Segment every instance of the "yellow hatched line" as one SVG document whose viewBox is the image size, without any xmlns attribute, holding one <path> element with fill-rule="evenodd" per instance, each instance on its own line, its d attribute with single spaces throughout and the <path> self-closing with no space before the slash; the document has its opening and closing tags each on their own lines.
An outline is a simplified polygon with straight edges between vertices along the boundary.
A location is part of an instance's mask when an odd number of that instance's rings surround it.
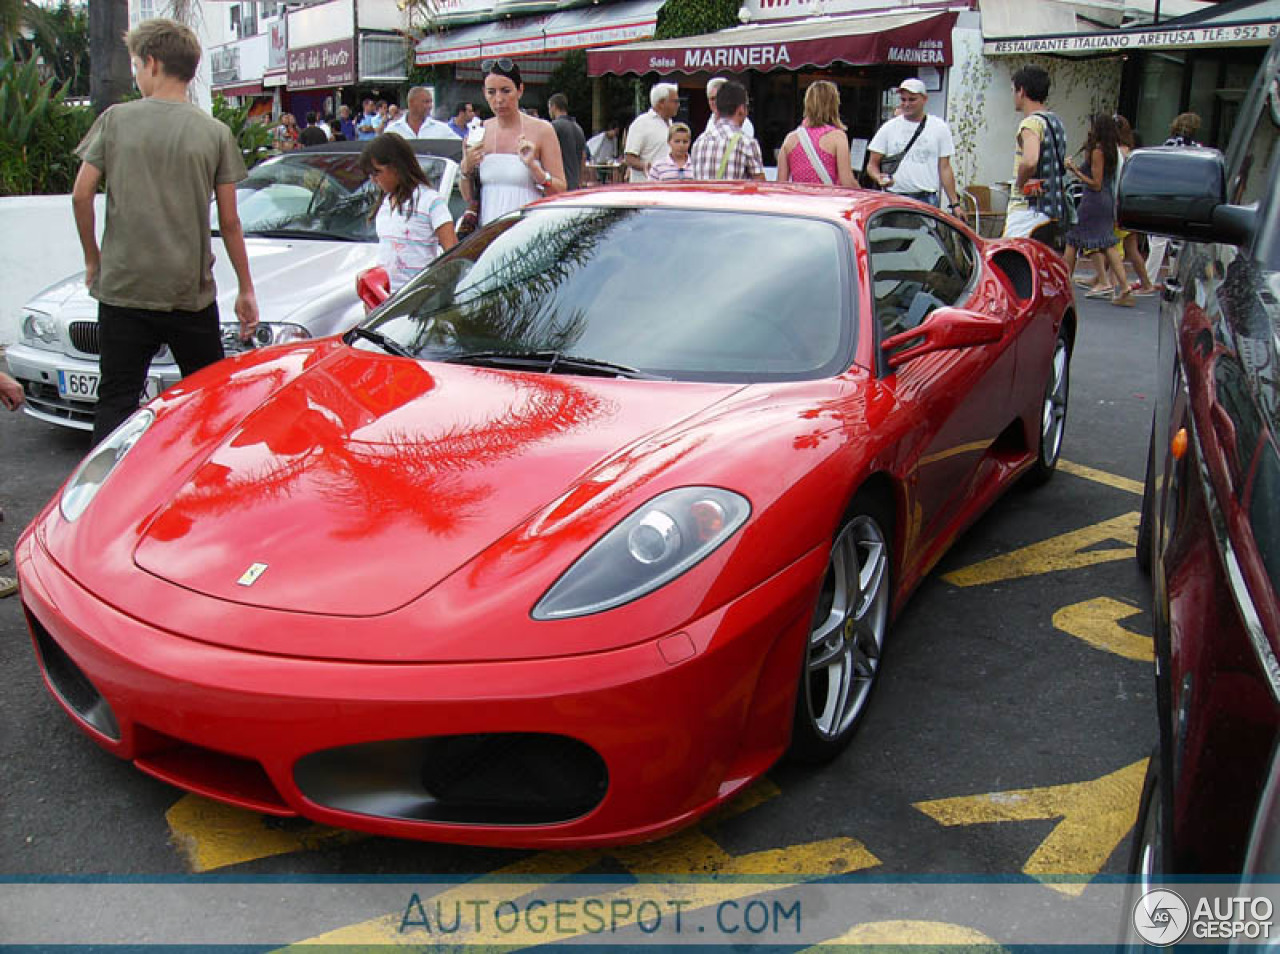
<svg viewBox="0 0 1280 954">
<path fill-rule="evenodd" d="M 1104 471 L 1061 459 L 1058 464 L 1058 468 L 1064 472 L 1086 479 L 1141 496 L 1144 491 L 1143 483 Z"/>
</svg>

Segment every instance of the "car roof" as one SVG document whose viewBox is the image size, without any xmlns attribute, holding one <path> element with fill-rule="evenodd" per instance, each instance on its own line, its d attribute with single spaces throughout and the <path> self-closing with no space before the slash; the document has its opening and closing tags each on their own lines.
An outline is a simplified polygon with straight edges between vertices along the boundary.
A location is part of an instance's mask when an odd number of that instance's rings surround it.
<svg viewBox="0 0 1280 954">
<path fill-rule="evenodd" d="M 455 137 L 445 139 L 406 139 L 414 153 L 420 155 L 432 155 L 459 161 L 462 155 L 462 140 Z M 370 140 L 364 141 L 340 141 L 321 144 L 292 151 L 282 155 L 339 154 L 360 153 Z"/>
<path fill-rule="evenodd" d="M 883 207 L 889 206 L 925 208 L 887 193 L 870 190 L 833 188 L 829 186 L 737 180 L 733 181 L 655 182 L 624 184 L 586 190 L 543 199 L 536 204 L 587 204 L 596 206 L 707 209 L 718 211 L 743 211 L 802 215 L 837 220 L 846 224 L 855 217 L 862 218 Z"/>
</svg>

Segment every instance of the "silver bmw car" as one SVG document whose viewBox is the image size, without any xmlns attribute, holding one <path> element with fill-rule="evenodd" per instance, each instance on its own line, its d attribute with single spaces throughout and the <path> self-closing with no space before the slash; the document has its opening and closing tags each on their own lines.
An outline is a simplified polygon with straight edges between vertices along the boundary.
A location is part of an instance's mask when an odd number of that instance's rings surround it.
<svg viewBox="0 0 1280 954">
<path fill-rule="evenodd" d="M 237 200 L 262 320 L 253 341 L 239 341 L 233 307 L 238 284 L 215 227 L 212 244 L 225 351 L 229 352 L 342 332 L 365 316 L 356 291 L 357 274 L 378 263 L 377 235 L 369 215 L 379 192 L 359 168 L 361 142 L 327 144 L 282 155 L 255 166 L 237 187 Z M 41 421 L 91 431 L 99 379 L 97 302 L 88 295 L 82 271 L 42 291 L 22 308 L 20 341 L 5 350 L 10 371 L 26 390 L 25 411 Z M 461 211 L 457 187 L 461 141 L 416 140 L 411 143 L 433 187 L 448 199 L 455 215 Z M 150 366 L 144 399 L 152 398 L 179 380 L 181 373 L 168 349 L 161 349 Z"/>
</svg>

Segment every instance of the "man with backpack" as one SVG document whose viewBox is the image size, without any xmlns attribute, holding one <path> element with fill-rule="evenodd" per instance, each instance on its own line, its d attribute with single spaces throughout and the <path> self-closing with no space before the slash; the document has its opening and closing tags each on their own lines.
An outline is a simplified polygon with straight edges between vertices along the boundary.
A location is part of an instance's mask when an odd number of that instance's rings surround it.
<svg viewBox="0 0 1280 954">
<path fill-rule="evenodd" d="M 1014 177 L 1003 236 L 1029 236 L 1061 249 L 1066 230 L 1073 222 L 1073 207 L 1065 192 L 1066 135 L 1060 119 L 1045 107 L 1050 87 L 1050 76 L 1041 66 L 1029 65 L 1018 69 L 1012 76 L 1014 106 L 1023 117 L 1016 137 Z"/>
</svg>

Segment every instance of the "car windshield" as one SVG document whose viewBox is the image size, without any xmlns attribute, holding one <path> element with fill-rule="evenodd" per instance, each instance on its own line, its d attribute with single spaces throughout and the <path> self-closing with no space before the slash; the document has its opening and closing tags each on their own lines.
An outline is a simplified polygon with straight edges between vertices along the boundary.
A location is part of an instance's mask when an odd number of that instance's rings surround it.
<svg viewBox="0 0 1280 954">
<path fill-rule="evenodd" d="M 490 225 L 415 279 L 365 326 L 393 349 L 427 359 L 570 373 L 613 373 L 692 380 L 741 381 L 804 379 L 827 376 L 847 369 L 852 349 L 847 235 L 834 223 L 792 216 L 722 211 L 644 208 L 596 208 L 565 205 L 532 209 Z"/>
<path fill-rule="evenodd" d="M 303 153 L 286 155 L 256 165 L 236 187 L 237 209 L 246 235 L 307 238 L 359 242 L 377 242 L 377 235 L 369 214 L 380 193 L 360 168 L 358 153 Z M 419 160 L 433 188 L 438 188 L 444 168 L 444 159 L 420 154 Z"/>
</svg>

